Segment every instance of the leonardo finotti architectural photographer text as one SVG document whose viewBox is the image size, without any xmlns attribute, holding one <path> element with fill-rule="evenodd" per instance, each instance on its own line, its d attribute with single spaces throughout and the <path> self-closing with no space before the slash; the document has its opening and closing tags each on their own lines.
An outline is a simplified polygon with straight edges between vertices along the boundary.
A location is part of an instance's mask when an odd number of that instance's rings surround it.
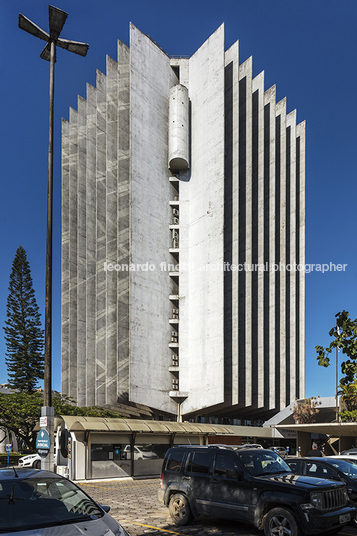
<svg viewBox="0 0 357 536">
<path fill-rule="evenodd" d="M 104 262 L 104 272 L 114 272 L 152 272 L 157 270 L 166 272 L 203 271 L 243 272 L 279 272 L 283 271 L 292 272 L 301 272 L 310 273 L 315 271 L 323 273 L 328 272 L 342 272 L 346 271 L 347 264 L 324 263 L 322 264 L 300 264 L 294 263 L 288 264 L 280 263 L 262 263 L 250 264 L 245 262 L 238 264 L 231 264 L 227 262 L 221 263 L 214 263 L 199 265 L 192 263 L 173 264 L 162 262 L 158 266 L 153 263 L 146 262 L 141 264 L 129 263 L 112 263 Z"/>
</svg>

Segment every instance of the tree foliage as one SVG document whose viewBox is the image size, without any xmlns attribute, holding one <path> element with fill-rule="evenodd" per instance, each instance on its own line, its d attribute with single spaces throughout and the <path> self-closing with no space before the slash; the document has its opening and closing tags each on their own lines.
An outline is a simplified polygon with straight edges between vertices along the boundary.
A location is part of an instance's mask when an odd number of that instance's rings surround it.
<svg viewBox="0 0 357 536">
<path fill-rule="evenodd" d="M 340 384 L 340 390 L 338 393 L 341 397 L 341 410 L 339 415 L 342 421 L 347 422 L 357 422 L 357 380 L 355 380 L 348 384 Z"/>
<path fill-rule="evenodd" d="M 21 245 L 17 250 L 13 263 L 9 285 L 9 293 L 7 301 L 7 317 L 4 328 L 7 350 L 5 359 L 8 371 L 9 386 L 22 392 L 33 392 L 38 384 L 38 380 L 43 378 L 44 372 L 44 358 L 43 354 L 44 344 L 44 333 L 41 326 L 39 308 L 36 301 L 29 263 L 24 249 Z"/>
<path fill-rule="evenodd" d="M 33 452 L 36 448 L 36 441 L 37 431 L 33 431 L 35 426 L 39 421 L 43 404 L 43 393 L 38 391 L 33 393 L 21 392 L 16 392 L 9 394 L 0 393 L 0 404 L 1 426 L 15 433 Z M 55 415 L 72 415 L 98 417 L 121 417 L 118 413 L 98 407 L 78 407 L 73 399 L 59 394 L 54 394 L 52 399 Z"/>
<path fill-rule="evenodd" d="M 316 416 L 319 411 L 316 406 L 317 405 L 317 401 L 316 397 L 310 397 L 310 398 L 295 402 L 293 409 L 293 417 L 299 424 L 312 423 L 316 421 Z"/>
<path fill-rule="evenodd" d="M 341 370 L 344 375 L 340 382 L 341 386 L 346 385 L 354 381 L 357 373 L 357 319 L 353 320 L 350 317 L 348 312 L 344 310 L 335 315 L 336 319 L 336 324 L 329 332 L 330 337 L 335 337 L 328 347 L 316 346 L 318 364 L 327 368 L 330 364 L 330 358 L 329 356 L 335 348 L 342 349 L 342 353 L 348 358 L 341 364 Z"/>
</svg>

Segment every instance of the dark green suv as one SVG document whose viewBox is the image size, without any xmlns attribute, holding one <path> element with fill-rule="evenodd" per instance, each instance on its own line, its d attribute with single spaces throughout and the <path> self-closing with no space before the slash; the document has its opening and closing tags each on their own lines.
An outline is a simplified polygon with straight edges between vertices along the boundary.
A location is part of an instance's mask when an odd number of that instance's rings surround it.
<svg viewBox="0 0 357 536">
<path fill-rule="evenodd" d="M 279 455 L 273 451 L 262 449 L 244 449 L 232 446 L 214 445 L 210 446 L 177 446 L 168 450 L 164 459 L 158 496 L 160 501 L 168 506 L 171 517 L 177 525 L 189 524 L 198 515 L 222 517 L 253 524 L 256 528 L 264 530 L 265 536 L 282 535 L 319 534 L 329 535 L 338 533 L 344 526 L 356 517 L 356 509 L 349 499 L 345 484 L 328 480 L 296 475 Z"/>
</svg>

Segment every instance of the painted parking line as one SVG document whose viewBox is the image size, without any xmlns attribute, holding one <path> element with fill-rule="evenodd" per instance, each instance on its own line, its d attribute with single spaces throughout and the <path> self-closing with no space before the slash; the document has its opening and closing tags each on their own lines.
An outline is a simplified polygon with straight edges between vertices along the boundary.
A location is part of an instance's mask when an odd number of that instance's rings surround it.
<svg viewBox="0 0 357 536">
<path fill-rule="evenodd" d="M 126 520 L 122 520 L 121 523 L 124 524 L 128 524 L 140 526 L 147 528 L 153 529 L 158 531 L 172 534 L 180 536 L 187 536 L 187 534 L 179 533 L 173 531 L 152 526 L 144 524 L 133 522 Z"/>
</svg>

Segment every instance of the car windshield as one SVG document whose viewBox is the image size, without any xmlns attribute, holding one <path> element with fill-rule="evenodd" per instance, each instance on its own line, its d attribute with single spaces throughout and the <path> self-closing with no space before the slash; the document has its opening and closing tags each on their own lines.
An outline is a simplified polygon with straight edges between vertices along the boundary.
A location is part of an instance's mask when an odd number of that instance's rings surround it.
<svg viewBox="0 0 357 536">
<path fill-rule="evenodd" d="M 89 497 L 70 481 L 59 478 L 33 478 L 21 479 L 16 478 L 0 481 L 0 532 L 13 532 L 35 528 L 48 527 L 102 517 L 103 513 L 99 508 Z"/>
<path fill-rule="evenodd" d="M 238 452 L 239 457 L 249 474 L 254 476 L 269 475 L 280 473 L 292 473 L 291 469 L 279 455 L 274 452 L 268 451 L 251 451 L 247 452 Z"/>
<path fill-rule="evenodd" d="M 351 462 L 340 459 L 333 459 L 329 460 L 328 459 L 328 463 L 339 470 L 343 473 L 350 478 L 355 479 L 357 480 L 357 469 L 356 462 Z"/>
</svg>

